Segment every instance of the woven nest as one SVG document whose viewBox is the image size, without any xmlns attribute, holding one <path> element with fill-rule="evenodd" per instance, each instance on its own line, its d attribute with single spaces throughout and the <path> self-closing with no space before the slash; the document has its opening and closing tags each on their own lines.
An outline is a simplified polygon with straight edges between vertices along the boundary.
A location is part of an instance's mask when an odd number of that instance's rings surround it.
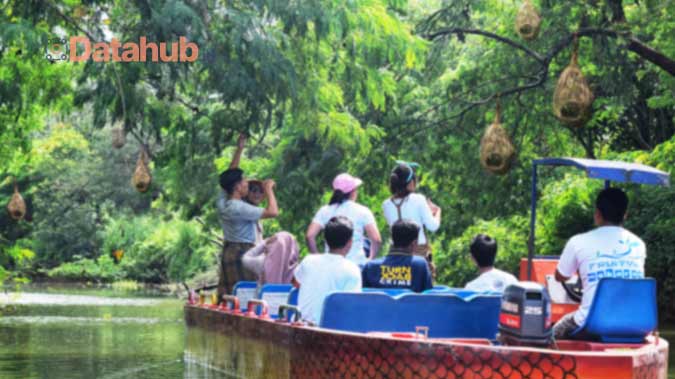
<svg viewBox="0 0 675 379">
<path fill-rule="evenodd" d="M 123 147 L 126 143 L 126 134 L 122 126 L 118 126 L 113 128 L 111 133 L 112 135 L 112 145 L 115 149 L 119 149 Z"/>
<path fill-rule="evenodd" d="M 533 40 L 538 36 L 541 23 L 541 19 L 537 10 L 529 0 L 525 0 L 517 13 L 516 22 L 516 31 L 520 36 L 522 38 L 526 40 Z"/>
<path fill-rule="evenodd" d="M 146 151 L 142 149 L 139 155 L 134 173 L 132 177 L 132 183 L 136 190 L 142 193 L 146 192 L 149 188 L 152 181 L 152 177 L 148 166 L 149 160 L 145 152 Z"/>
<path fill-rule="evenodd" d="M 587 82 L 578 65 L 577 58 L 576 50 L 572 55 L 571 62 L 562 73 L 556 86 L 553 102 L 554 115 L 564 124 L 575 127 L 581 127 L 590 119 L 592 106 L 594 100 L 594 96 Z"/>
<path fill-rule="evenodd" d="M 16 183 L 14 185 L 14 193 L 11 198 L 7 206 L 8 212 L 11 218 L 17 221 L 23 219 L 26 213 L 26 206 L 25 202 L 23 198 L 19 192 Z"/>
<path fill-rule="evenodd" d="M 498 106 L 494 122 L 488 126 L 481 140 L 480 147 L 480 160 L 483 167 L 490 172 L 497 175 L 502 175 L 509 172 L 515 159 L 515 149 L 506 131 L 502 126 L 500 120 L 500 110 Z"/>
</svg>

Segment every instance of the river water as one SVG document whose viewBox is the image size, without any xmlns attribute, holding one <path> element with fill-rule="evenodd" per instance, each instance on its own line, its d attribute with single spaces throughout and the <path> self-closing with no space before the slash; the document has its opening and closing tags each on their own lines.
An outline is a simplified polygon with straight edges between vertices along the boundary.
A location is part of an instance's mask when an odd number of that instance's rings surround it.
<svg viewBox="0 0 675 379">
<path fill-rule="evenodd" d="M 183 319 L 182 300 L 135 292 L 119 292 L 114 290 L 62 288 L 23 288 L 19 291 L 0 293 L 0 379 L 7 379 L 169 379 L 173 378 L 192 379 L 212 379 L 237 377 L 203 364 L 195 350 L 185 346 L 188 342 L 206 339 L 201 330 L 187 331 Z M 660 332 L 671 342 L 669 379 L 675 379 L 675 328 L 667 327 Z"/>
<path fill-rule="evenodd" d="M 225 373 L 213 370 L 185 358 L 186 329 L 183 320 L 182 301 L 164 297 L 152 297 L 148 294 L 86 289 L 23 289 L 19 292 L 8 292 L 0 294 L 0 378 L 5 379 L 115 379 L 119 378 L 158 379 L 175 378 L 194 379 L 230 378 Z"/>
</svg>

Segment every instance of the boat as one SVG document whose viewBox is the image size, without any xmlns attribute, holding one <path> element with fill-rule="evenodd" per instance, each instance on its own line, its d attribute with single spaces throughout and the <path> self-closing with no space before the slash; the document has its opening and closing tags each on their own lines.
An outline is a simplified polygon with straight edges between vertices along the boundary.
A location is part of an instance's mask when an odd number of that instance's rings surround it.
<svg viewBox="0 0 675 379">
<path fill-rule="evenodd" d="M 667 379 L 669 344 L 657 333 L 656 287 L 653 279 L 618 279 L 601 280 L 585 325 L 578 332 L 586 339 L 560 340 L 543 345 L 511 344 L 497 338 L 502 326 L 514 316 L 505 313 L 500 294 L 478 293 L 441 286 L 422 294 L 382 289 L 365 290 L 361 293 L 333 293 L 326 298 L 322 319 L 318 326 L 308 325 L 301 320 L 300 310 L 293 304 L 297 299 L 297 291 L 286 285 L 266 285 L 256 297 L 253 283 L 239 283 L 232 295 L 226 295 L 222 304 L 206 303 L 204 295 L 191 294 L 184 309 L 188 331 L 186 361 L 209 365 L 235 377 L 312 379 L 317 378 L 409 378 L 596 379 Z M 533 162 L 532 220 L 528 256 L 520 264 L 520 280 L 547 288 L 545 299 L 550 298 L 550 307 L 543 307 L 547 326 L 578 307 L 578 290 L 551 281 L 557 262 L 556 257 L 536 256 L 534 240 L 537 190 L 537 167 L 544 165 L 576 167 L 585 171 L 590 178 L 604 179 L 608 187 L 612 181 L 669 186 L 669 175 L 648 166 L 630 163 L 568 158 L 539 159 Z M 607 303 L 616 304 L 617 297 L 621 297 L 620 305 L 608 311 Z"/>
</svg>

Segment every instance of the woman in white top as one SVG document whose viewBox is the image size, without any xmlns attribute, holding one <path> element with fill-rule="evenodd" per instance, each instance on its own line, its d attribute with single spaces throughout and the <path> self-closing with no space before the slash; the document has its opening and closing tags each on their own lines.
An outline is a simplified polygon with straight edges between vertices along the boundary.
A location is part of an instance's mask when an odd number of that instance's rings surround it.
<svg viewBox="0 0 675 379">
<path fill-rule="evenodd" d="M 358 265 L 364 265 L 368 260 L 376 257 L 381 243 L 381 237 L 372 212 L 366 206 L 356 203 L 357 195 L 357 188 L 362 184 L 362 180 L 345 173 L 337 176 L 332 183 L 334 191 L 329 204 L 320 208 L 308 228 L 306 234 L 306 238 L 310 253 L 318 253 L 316 242 L 316 237 L 332 217 L 343 216 L 349 219 L 353 224 L 354 229 L 352 246 L 346 258 Z M 365 233 L 370 240 L 371 244 L 369 258 L 365 255 L 363 242 Z"/>
<path fill-rule="evenodd" d="M 416 163 L 410 163 L 397 161 L 397 165 L 392 171 L 390 178 L 390 188 L 392 197 L 384 201 L 382 206 L 385 219 L 390 227 L 397 221 L 403 219 L 411 220 L 415 222 L 420 226 L 420 230 L 418 238 L 418 249 L 415 254 L 425 256 L 431 263 L 431 254 L 428 240 L 425 231 L 434 232 L 440 227 L 441 209 L 429 200 L 423 194 L 415 193 L 416 185 L 416 178 L 414 168 L 418 166 Z"/>
</svg>

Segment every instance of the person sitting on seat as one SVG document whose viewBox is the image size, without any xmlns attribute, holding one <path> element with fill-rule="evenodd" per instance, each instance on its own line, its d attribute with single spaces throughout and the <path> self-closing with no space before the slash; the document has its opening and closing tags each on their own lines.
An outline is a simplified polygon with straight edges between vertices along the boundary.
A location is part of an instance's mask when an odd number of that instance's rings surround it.
<svg viewBox="0 0 675 379">
<path fill-rule="evenodd" d="M 599 280 L 603 278 L 623 278 L 638 279 L 644 277 L 644 266 L 646 255 L 646 248 L 643 240 L 621 226 L 625 220 L 628 203 L 628 199 L 625 193 L 617 188 L 606 188 L 599 193 L 596 199 L 596 207 L 594 215 L 594 220 L 597 227 L 591 231 L 572 237 L 567 243 L 560 257 L 556 273 L 556 279 L 563 283 L 578 272 L 583 288 L 583 294 L 581 304 L 577 311 L 567 314 L 554 325 L 554 335 L 557 340 L 566 338 L 581 325 L 583 325 L 590 309 Z"/>
<path fill-rule="evenodd" d="M 481 234 L 477 234 L 474 238 L 470 246 L 470 253 L 474 262 L 478 267 L 480 273 L 478 277 L 466 284 L 465 288 L 469 290 L 480 292 L 503 292 L 507 286 L 519 282 L 514 275 L 495 268 L 494 263 L 497 252 L 498 245 L 496 240 L 487 235 Z"/>
<path fill-rule="evenodd" d="M 299 248 L 297 243 L 293 235 L 284 231 L 280 231 L 257 245 L 245 253 L 242 258 L 242 263 L 246 269 L 256 274 L 260 286 L 267 284 L 285 284 L 290 283 L 293 277 L 293 273 L 298 264 Z"/>
<path fill-rule="evenodd" d="M 305 257 L 296 269 L 294 274 L 295 284 L 299 288 L 298 303 L 303 319 L 315 325 L 320 322 L 325 298 L 332 292 L 339 291 L 360 292 L 362 287 L 361 275 L 357 265 L 344 257 L 351 251 L 354 231 L 352 222 L 344 216 L 338 216 L 330 219 L 325 225 L 324 230 L 325 238 L 329 251 L 325 253 L 310 254 Z"/>
<path fill-rule="evenodd" d="M 370 261 L 364 267 L 362 271 L 363 286 L 371 288 L 396 288 L 409 289 L 416 292 L 420 292 L 433 288 L 431 272 L 425 258 L 418 255 L 414 255 L 417 247 L 420 228 L 416 223 L 410 220 L 403 219 L 395 222 L 392 227 L 392 234 L 393 246 L 387 256 Z"/>
</svg>

